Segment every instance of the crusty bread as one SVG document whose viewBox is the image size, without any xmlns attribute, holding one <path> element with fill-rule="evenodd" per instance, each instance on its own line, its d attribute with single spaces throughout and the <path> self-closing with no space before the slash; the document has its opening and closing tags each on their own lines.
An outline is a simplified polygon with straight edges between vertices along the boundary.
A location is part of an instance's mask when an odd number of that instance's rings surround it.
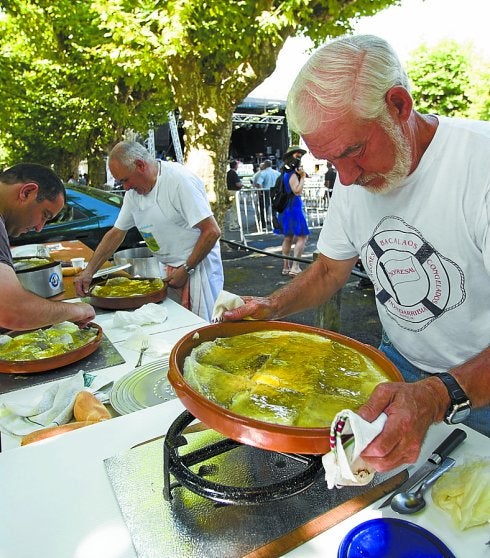
<svg viewBox="0 0 490 558">
<path fill-rule="evenodd" d="M 65 277 L 74 276 L 76 275 L 82 271 L 82 268 L 80 267 L 68 267 L 66 268 L 62 268 L 62 275 Z"/>
<path fill-rule="evenodd" d="M 87 391 L 81 391 L 76 397 L 74 405 L 74 417 L 76 421 L 100 421 L 110 419 L 111 415 L 102 403 L 91 393 Z"/>
</svg>

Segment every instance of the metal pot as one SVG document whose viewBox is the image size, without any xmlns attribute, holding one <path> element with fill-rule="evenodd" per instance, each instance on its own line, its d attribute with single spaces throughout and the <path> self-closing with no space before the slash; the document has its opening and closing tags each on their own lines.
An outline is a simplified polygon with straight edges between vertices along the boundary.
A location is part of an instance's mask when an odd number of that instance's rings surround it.
<svg viewBox="0 0 490 558">
<path fill-rule="evenodd" d="M 49 263 L 38 267 L 21 270 L 16 271 L 17 278 L 24 288 L 44 298 L 48 298 L 64 292 L 64 286 L 61 263 L 57 261 L 53 261 Z"/>
<path fill-rule="evenodd" d="M 234 440 L 263 449 L 290 453 L 323 454 L 329 451 L 330 428 L 307 428 L 267 423 L 236 414 L 216 404 L 192 388 L 186 381 L 182 373 L 185 359 L 195 347 L 206 341 L 211 341 L 219 337 L 227 337 L 255 331 L 273 329 L 317 334 L 332 339 L 357 350 L 370 358 L 383 369 L 389 379 L 393 381 L 403 381 L 401 374 L 392 362 L 382 353 L 375 348 L 334 332 L 308 326 L 286 322 L 243 321 L 241 322 L 226 322 L 202 327 L 185 335 L 175 344 L 170 354 L 168 378 L 176 393 L 185 407 L 197 418 L 209 427 Z"/>
<path fill-rule="evenodd" d="M 162 267 L 156 258 L 147 246 L 118 251 L 113 255 L 114 263 L 117 265 L 130 263 L 131 267 L 126 270 L 133 276 L 138 276 L 148 278 L 162 277 L 164 276 Z"/>
</svg>

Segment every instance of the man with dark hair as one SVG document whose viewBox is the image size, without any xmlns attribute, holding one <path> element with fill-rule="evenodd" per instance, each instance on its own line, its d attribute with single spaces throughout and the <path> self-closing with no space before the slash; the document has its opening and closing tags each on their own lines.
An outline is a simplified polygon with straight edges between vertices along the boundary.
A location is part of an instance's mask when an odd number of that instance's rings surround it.
<svg viewBox="0 0 490 558">
<path fill-rule="evenodd" d="M 236 171 L 238 167 L 238 161 L 234 160 L 230 162 L 230 167 L 227 173 L 227 189 L 231 191 L 240 191 L 243 185 Z"/>
<path fill-rule="evenodd" d="M 20 163 L 4 171 L 0 175 L 0 182 L 7 184 L 15 184 L 21 182 L 27 183 L 32 182 L 37 184 L 38 188 L 36 200 L 39 202 L 46 200 L 55 201 L 61 193 L 63 197 L 63 204 L 66 200 L 66 192 L 62 181 L 52 170 L 42 165 L 31 163 Z"/>
<path fill-rule="evenodd" d="M 237 159 L 230 162 L 230 167 L 227 173 L 226 180 L 227 178 L 227 187 L 228 191 L 235 192 L 241 190 L 243 185 L 237 173 L 238 163 Z M 229 198 L 232 202 L 229 211 L 229 231 L 235 231 L 240 230 L 238 218 L 236 194 L 234 194 Z"/>
<path fill-rule="evenodd" d="M 40 297 L 23 288 L 16 275 L 9 246 L 9 236 L 16 237 L 33 229 L 40 232 L 47 221 L 55 217 L 63 208 L 65 201 L 65 190 L 62 182 L 53 171 L 40 165 L 27 163 L 22 163 L 8 169 L 0 174 L 0 281 L 2 288 L 0 295 L 0 328 L 12 330 L 21 330 L 34 329 L 66 321 L 70 321 L 84 326 L 96 316 L 93 307 L 84 303 L 69 303 L 50 301 Z"/>
<path fill-rule="evenodd" d="M 323 206 L 326 208 L 330 199 L 332 195 L 337 173 L 331 162 L 327 162 L 327 170 L 325 174 L 324 181 L 325 191 L 323 199 Z"/>
</svg>

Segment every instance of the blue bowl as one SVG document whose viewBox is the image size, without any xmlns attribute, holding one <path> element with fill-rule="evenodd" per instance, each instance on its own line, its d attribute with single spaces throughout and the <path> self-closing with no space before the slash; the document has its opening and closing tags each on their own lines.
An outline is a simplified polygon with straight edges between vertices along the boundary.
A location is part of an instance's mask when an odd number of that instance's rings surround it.
<svg viewBox="0 0 490 558">
<path fill-rule="evenodd" d="M 380 518 L 364 522 L 354 528 L 345 536 L 338 550 L 337 558 L 456 558 L 443 542 L 428 531 L 416 524 L 403 520 L 391 518 Z"/>
</svg>

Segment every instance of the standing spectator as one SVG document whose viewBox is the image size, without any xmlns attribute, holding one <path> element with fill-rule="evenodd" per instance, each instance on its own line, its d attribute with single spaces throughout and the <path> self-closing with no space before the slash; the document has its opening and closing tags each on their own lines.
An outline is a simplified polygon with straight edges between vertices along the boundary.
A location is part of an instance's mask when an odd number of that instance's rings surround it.
<svg viewBox="0 0 490 558">
<path fill-rule="evenodd" d="M 263 164 L 261 163 L 260 165 L 254 164 L 253 167 L 253 173 L 254 173 L 251 179 L 251 184 L 252 188 L 258 188 L 257 179 L 260 173 L 263 168 Z"/>
<path fill-rule="evenodd" d="M 238 219 L 237 208 L 237 197 L 236 192 L 240 190 L 243 186 L 237 172 L 238 165 L 238 161 L 232 160 L 230 163 L 230 167 L 227 173 L 227 189 L 235 193 L 230 197 L 231 205 L 229 209 L 229 231 L 235 231 L 240 230 Z"/>
<path fill-rule="evenodd" d="M 284 239 L 282 245 L 282 252 L 283 256 L 289 257 L 294 243 L 293 257 L 300 259 L 303 253 L 309 231 L 303 209 L 301 194 L 303 190 L 306 173 L 301 165 L 301 157 L 307 152 L 298 146 L 291 146 L 284 155 L 283 160 L 283 179 L 286 192 L 291 195 L 287 206 L 283 212 L 277 215 L 278 226 L 274 228 L 274 234 L 284 234 Z M 293 261 L 290 266 L 290 260 L 284 259 L 283 266 L 282 275 L 296 276 L 302 271 L 297 261 Z"/>
<path fill-rule="evenodd" d="M 76 179 L 75 178 L 74 174 L 72 173 L 69 178 L 67 182 L 67 184 L 76 185 L 78 183 Z"/>
<path fill-rule="evenodd" d="M 114 178 L 122 184 L 126 192 L 121 210 L 113 228 L 106 233 L 87 266 L 75 279 L 78 296 L 83 296 L 87 293 L 94 273 L 110 258 L 123 241 L 129 228 L 136 226 L 150 249 L 166 268 L 166 281 L 170 287 L 176 289 L 182 305 L 210 322 L 214 303 L 223 285 L 223 272 L 219 244 L 220 230 L 213 216 L 204 186 L 200 179 L 179 163 L 167 162 L 154 159 L 141 144 L 134 142 L 121 142 L 115 146 L 109 156 L 109 168 Z"/>
<path fill-rule="evenodd" d="M 270 190 L 275 184 L 277 178 L 280 174 L 279 171 L 272 169 L 272 160 L 266 159 L 262 164 L 262 169 L 258 174 L 255 181 L 257 185 L 262 191 L 259 192 L 259 203 L 261 224 L 264 229 L 267 225 L 267 218 L 269 211 L 271 201 L 270 194 Z"/>
<path fill-rule="evenodd" d="M 324 181 L 325 191 L 323 199 L 323 204 L 325 208 L 328 206 L 328 200 L 330 199 L 333 192 L 334 184 L 336 179 L 337 173 L 331 162 L 327 162 L 327 171 L 325 175 Z"/>
</svg>

